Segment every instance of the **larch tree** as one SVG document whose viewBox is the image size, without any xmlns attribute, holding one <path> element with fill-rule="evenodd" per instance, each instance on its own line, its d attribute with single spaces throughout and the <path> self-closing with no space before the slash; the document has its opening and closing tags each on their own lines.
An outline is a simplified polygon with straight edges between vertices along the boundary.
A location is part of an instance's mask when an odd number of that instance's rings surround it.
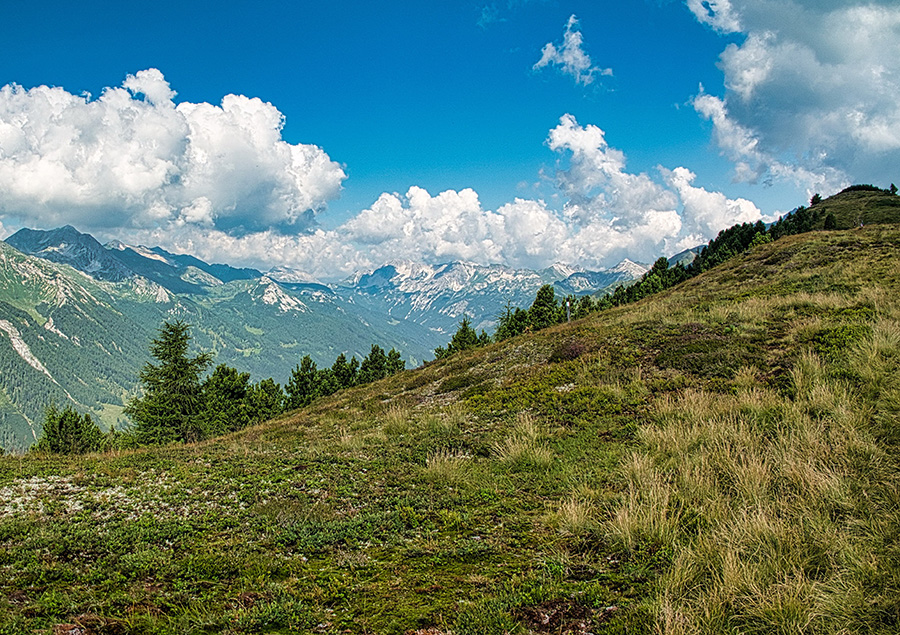
<svg viewBox="0 0 900 635">
<path fill-rule="evenodd" d="M 178 441 L 189 442 L 202 438 L 203 432 L 198 415 L 203 407 L 200 376 L 212 362 L 212 354 L 202 353 L 192 357 L 187 354 L 190 340 L 189 325 L 179 319 L 173 322 L 165 322 L 159 330 L 159 336 L 151 342 L 150 353 L 159 363 L 146 363 L 140 373 L 140 379 L 143 386 L 143 395 L 130 401 L 124 412 L 133 419 L 136 425 L 135 434 L 139 444 L 159 444 Z"/>
</svg>

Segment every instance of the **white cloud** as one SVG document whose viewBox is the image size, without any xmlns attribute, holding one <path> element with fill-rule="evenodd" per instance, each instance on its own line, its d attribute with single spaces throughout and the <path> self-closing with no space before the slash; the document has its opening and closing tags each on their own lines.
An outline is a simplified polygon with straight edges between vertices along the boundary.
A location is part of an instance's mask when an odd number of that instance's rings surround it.
<svg viewBox="0 0 900 635">
<path fill-rule="evenodd" d="M 363 211 L 336 230 L 335 236 L 364 246 L 367 254 L 374 264 L 395 258 L 400 254 L 405 258 L 434 263 L 459 260 L 483 263 L 502 263 L 518 267 L 543 267 L 557 259 L 565 242 L 569 237 L 569 229 L 564 221 L 542 201 L 517 199 L 492 211 L 483 209 L 476 193 L 470 189 L 459 191 L 448 190 L 433 197 L 423 188 L 411 187 L 405 196 L 384 193 L 372 207 Z"/>
<path fill-rule="evenodd" d="M 762 213 L 751 201 L 741 198 L 730 200 L 723 193 L 709 191 L 701 187 L 692 186 L 697 176 L 685 167 L 678 167 L 671 171 L 663 169 L 661 171 L 667 184 L 674 189 L 682 203 L 684 228 L 696 245 L 717 234 L 720 230 L 739 223 L 754 223 L 763 219 Z"/>
<path fill-rule="evenodd" d="M 556 45 L 548 42 L 543 48 L 540 60 L 532 66 L 534 70 L 539 70 L 551 65 L 560 67 L 561 72 L 572 76 L 577 84 L 589 85 L 593 82 L 596 75 L 611 76 L 613 71 L 608 68 L 604 69 L 594 66 L 591 58 L 582 49 L 583 37 L 578 29 L 578 21 L 575 15 L 571 15 L 567 23 L 562 45 Z"/>
<path fill-rule="evenodd" d="M 106 88 L 96 100 L 45 86 L 28 89 L 12 84 L 0 88 L 0 188 L 4 193 L 0 211 L 27 224 L 45 226 L 72 223 L 86 229 L 120 226 L 148 229 L 197 224 L 237 234 L 271 228 L 304 228 L 312 214 L 338 195 L 345 173 L 318 146 L 286 143 L 281 137 L 284 116 L 272 105 L 255 98 L 227 94 L 219 106 L 173 102 L 175 94 L 160 71 L 151 68 L 126 77 L 122 88 Z"/>
<path fill-rule="evenodd" d="M 373 204 L 335 229 L 290 236 L 271 231 L 252 232 L 237 236 L 202 226 L 206 208 L 199 204 L 190 212 L 198 217 L 175 232 L 152 230 L 138 234 L 139 241 L 197 255 L 208 260 L 226 260 L 234 264 L 269 267 L 284 265 L 329 281 L 400 258 L 435 264 L 456 260 L 539 269 L 559 261 L 593 268 L 613 266 L 626 257 L 650 262 L 659 257 L 706 241 L 731 224 L 760 220 L 761 212 L 745 199 L 732 200 L 723 195 L 694 185 L 695 175 L 681 166 L 670 171 L 660 167 L 661 183 L 649 175 L 627 173 L 625 153 L 608 145 L 603 130 L 593 125 L 582 126 L 569 114 L 548 135 L 547 144 L 562 157 L 556 179 L 568 201 L 561 211 L 551 209 L 544 201 L 519 198 L 494 210 L 484 209 L 475 190 L 449 190 L 433 195 L 419 187 L 411 187 L 405 194 L 383 193 Z"/>
<path fill-rule="evenodd" d="M 457 260 L 483 261 L 500 259 L 500 250 L 493 240 L 493 214 L 483 210 L 476 193 L 471 188 L 458 191 L 448 190 L 433 197 L 423 188 L 411 187 L 404 197 L 397 194 L 383 194 L 371 208 L 362 211 L 340 228 L 349 240 L 367 245 L 370 253 L 379 253 L 384 260 L 393 259 L 399 252 L 403 257 L 426 262 Z"/>
<path fill-rule="evenodd" d="M 723 33 L 732 33 L 741 30 L 740 21 L 736 11 L 729 0 L 687 0 L 686 4 L 700 22 L 706 24 Z"/>
<path fill-rule="evenodd" d="M 404 194 L 387 193 L 341 225 L 329 230 L 309 226 L 312 215 L 338 194 L 345 172 L 317 146 L 286 143 L 281 136 L 283 116 L 273 105 L 239 95 L 227 95 L 219 105 L 174 102 L 175 94 L 160 72 L 152 69 L 128 77 L 121 88 L 108 88 L 96 99 L 73 95 L 60 88 L 5 86 L 0 91 L 0 217 L 6 224 L 50 227 L 70 223 L 101 238 L 115 238 L 192 254 L 209 261 L 266 268 L 283 264 L 329 281 L 400 257 L 431 263 L 459 260 L 538 269 L 562 261 L 592 268 L 611 266 L 626 257 L 650 261 L 687 240 L 704 241 L 722 228 L 759 213 L 748 201 L 733 201 L 693 185 L 694 175 L 682 168 L 663 173 L 662 183 L 645 173 L 627 172 L 625 153 L 609 145 L 603 130 L 565 114 L 548 134 L 547 145 L 560 156 L 555 182 L 567 202 L 555 210 L 542 201 L 519 198 L 494 210 L 485 209 L 474 189 L 448 190 L 434 195 L 415 185 Z M 721 131 L 730 120 L 721 101 L 707 95 L 710 115 L 722 118 Z M 756 142 L 749 135 L 734 147 L 739 156 L 754 156 Z"/>
<path fill-rule="evenodd" d="M 676 196 L 656 183 L 646 174 L 633 174 L 625 171 L 625 156 L 623 152 L 608 145 L 603 130 L 594 125 L 580 126 L 572 115 L 566 114 L 560 120 L 560 124 L 550 131 L 548 142 L 550 148 L 569 157 L 568 168 L 557 172 L 557 180 L 562 190 L 569 196 L 568 215 L 577 223 L 583 225 L 600 220 L 605 220 L 618 227 L 626 228 L 639 226 L 645 222 L 645 216 L 649 213 L 672 210 L 677 204 Z"/>
<path fill-rule="evenodd" d="M 148 102 L 154 105 L 171 105 L 176 94 L 165 80 L 163 74 L 157 69 L 147 69 L 128 76 L 122 86 L 134 95 L 143 94 Z"/>
<path fill-rule="evenodd" d="M 714 15 L 729 16 L 722 27 L 700 9 L 701 3 L 689 0 L 688 6 L 700 20 L 724 31 L 738 31 L 746 35 L 742 43 L 727 45 L 720 58 L 720 67 L 724 73 L 725 93 L 721 98 L 701 93 L 693 101 L 698 112 L 713 122 L 715 137 L 724 153 L 736 163 L 736 177 L 748 181 L 772 179 L 790 180 L 825 194 L 853 181 L 885 184 L 897 178 L 894 168 L 900 161 L 900 69 L 900 5 L 886 1 L 736 0 L 715 3 Z"/>
</svg>

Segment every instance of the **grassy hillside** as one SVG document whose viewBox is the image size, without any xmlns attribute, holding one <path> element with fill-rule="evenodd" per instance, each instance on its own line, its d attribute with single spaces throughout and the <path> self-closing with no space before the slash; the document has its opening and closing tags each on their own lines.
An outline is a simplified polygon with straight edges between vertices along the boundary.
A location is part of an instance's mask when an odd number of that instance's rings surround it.
<svg viewBox="0 0 900 635">
<path fill-rule="evenodd" d="M 462 354 L 316 403 L 313 407 L 225 438 L 198 444 L 78 458 L 0 457 L 0 633 L 67 632 L 102 633 L 498 633 L 896 633 L 900 619 L 900 228 L 868 225 L 862 229 L 804 234 L 760 246 L 667 292 L 573 323 Z"/>
<path fill-rule="evenodd" d="M 834 215 L 836 223 L 835 229 L 847 229 L 856 228 L 861 225 L 886 224 L 893 224 L 900 221 L 900 197 L 885 191 L 877 191 L 855 190 L 847 188 L 851 191 L 845 191 L 826 199 L 815 205 L 811 206 L 811 210 L 820 212 L 820 218 L 817 228 L 822 230 L 826 216 L 830 213 Z"/>
</svg>

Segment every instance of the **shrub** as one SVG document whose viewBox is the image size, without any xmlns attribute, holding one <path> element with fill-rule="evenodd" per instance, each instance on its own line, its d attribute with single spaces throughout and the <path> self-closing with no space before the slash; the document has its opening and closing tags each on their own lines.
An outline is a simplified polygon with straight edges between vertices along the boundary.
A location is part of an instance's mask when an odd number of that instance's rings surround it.
<svg viewBox="0 0 900 635">
<path fill-rule="evenodd" d="M 588 349 L 587 345 L 583 342 L 575 340 L 566 342 L 559 345 L 553 350 L 548 360 L 550 363 L 554 363 L 574 360 L 586 353 Z"/>
<path fill-rule="evenodd" d="M 840 193 L 841 194 L 849 192 L 861 191 L 870 192 L 880 192 L 885 191 L 876 186 L 869 184 L 855 184 L 857 185 L 852 185 L 842 190 Z"/>
</svg>

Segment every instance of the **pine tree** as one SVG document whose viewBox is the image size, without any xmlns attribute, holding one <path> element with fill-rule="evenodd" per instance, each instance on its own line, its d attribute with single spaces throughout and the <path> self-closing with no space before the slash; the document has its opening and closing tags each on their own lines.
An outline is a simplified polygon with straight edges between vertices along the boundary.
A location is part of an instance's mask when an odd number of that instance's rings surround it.
<svg viewBox="0 0 900 635">
<path fill-rule="evenodd" d="M 203 408 L 200 418 L 204 437 L 212 437 L 245 428 L 255 422 L 255 415 L 248 397 L 250 386 L 250 373 L 242 373 L 224 364 L 220 364 L 202 385 Z"/>
<path fill-rule="evenodd" d="M 293 370 L 289 382 L 286 387 L 287 398 L 286 409 L 294 409 L 302 407 L 312 402 L 317 397 L 316 364 L 309 355 L 305 355 L 301 360 L 301 364 Z"/>
<path fill-rule="evenodd" d="M 451 353 L 478 347 L 478 336 L 476 332 L 471 326 L 471 322 L 468 317 L 464 315 L 463 319 L 459 323 L 458 328 L 451 341 L 448 347 Z"/>
<path fill-rule="evenodd" d="M 254 418 L 255 422 L 270 420 L 284 411 L 285 395 L 280 385 L 270 378 L 262 380 L 258 383 L 251 386 L 248 392 L 247 398 L 254 414 Z"/>
<path fill-rule="evenodd" d="M 42 434 L 36 445 L 31 450 L 38 452 L 46 452 L 60 454 L 81 454 L 100 450 L 103 444 L 103 434 L 89 414 L 80 415 L 71 405 L 60 411 L 55 406 L 51 406 L 46 410 Z"/>
<path fill-rule="evenodd" d="M 148 362 L 140 372 L 140 379 L 143 385 L 143 397 L 132 399 L 125 409 L 125 413 L 133 419 L 136 425 L 135 434 L 139 444 L 157 444 L 175 441 L 195 441 L 202 437 L 202 429 L 197 416 L 200 411 L 202 403 L 200 376 L 212 361 L 212 354 L 203 353 L 191 358 L 187 354 L 190 338 L 188 325 L 179 319 L 172 323 L 166 321 L 159 331 L 159 336 L 153 340 L 150 349 L 151 355 L 160 362 L 157 366 Z"/>
<path fill-rule="evenodd" d="M 392 375 L 402 371 L 405 369 L 406 363 L 401 357 L 401 353 L 393 348 L 392 347 L 387 356 L 387 369 L 388 375 Z"/>
<path fill-rule="evenodd" d="M 376 381 L 385 377 L 388 375 L 388 359 L 383 349 L 377 345 L 373 345 L 369 355 L 363 361 L 360 367 L 359 374 L 359 383 L 368 383 Z"/>
<path fill-rule="evenodd" d="M 339 386 L 339 389 L 351 387 L 356 384 L 359 363 L 354 356 L 349 363 L 344 353 L 340 353 L 331 368 L 332 373 L 336 382 Z"/>
<path fill-rule="evenodd" d="M 513 308 L 508 301 L 503 313 L 498 316 L 498 326 L 494 334 L 494 340 L 498 342 L 521 334 L 525 331 L 528 325 L 528 312 L 518 307 Z"/>
<path fill-rule="evenodd" d="M 529 325 L 535 330 L 539 330 L 555 324 L 559 322 L 559 310 L 553 286 L 548 284 L 541 287 L 538 291 L 534 302 L 528 311 Z"/>
</svg>

